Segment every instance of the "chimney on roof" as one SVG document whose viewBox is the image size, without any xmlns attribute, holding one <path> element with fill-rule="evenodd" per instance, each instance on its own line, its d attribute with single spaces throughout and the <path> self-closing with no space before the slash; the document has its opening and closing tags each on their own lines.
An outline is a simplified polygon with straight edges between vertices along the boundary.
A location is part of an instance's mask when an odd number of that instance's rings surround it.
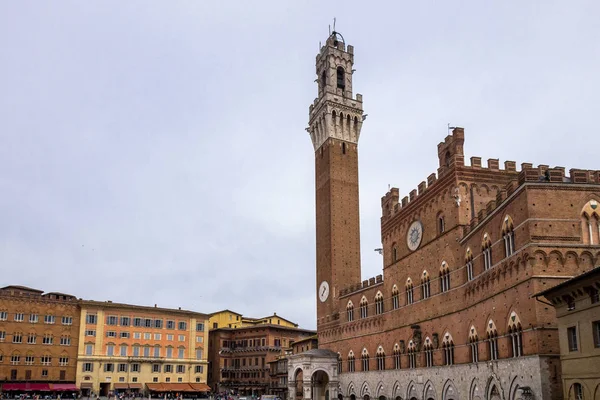
<svg viewBox="0 0 600 400">
<path fill-rule="evenodd" d="M 157 304 L 155 304 L 154 307 L 157 308 Z"/>
<path fill-rule="evenodd" d="M 178 307 L 179 310 L 181 310 L 181 307 Z"/>
</svg>

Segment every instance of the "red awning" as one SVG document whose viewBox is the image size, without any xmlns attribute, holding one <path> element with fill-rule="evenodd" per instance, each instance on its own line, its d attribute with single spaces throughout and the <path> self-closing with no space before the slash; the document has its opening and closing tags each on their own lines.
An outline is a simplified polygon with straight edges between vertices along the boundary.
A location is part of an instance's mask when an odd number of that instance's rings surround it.
<svg viewBox="0 0 600 400">
<path fill-rule="evenodd" d="M 211 389 L 207 384 L 201 383 L 189 383 L 189 384 L 194 392 L 209 392 Z"/>
<path fill-rule="evenodd" d="M 49 384 L 45 383 L 6 383 L 2 385 L 2 391 L 50 391 Z"/>
<path fill-rule="evenodd" d="M 142 389 L 142 384 L 140 383 L 129 383 L 129 389 Z"/>
<path fill-rule="evenodd" d="M 50 386 L 51 390 L 56 391 L 79 391 L 79 388 L 74 384 L 68 384 L 60 383 L 58 384 L 50 384 Z"/>
</svg>

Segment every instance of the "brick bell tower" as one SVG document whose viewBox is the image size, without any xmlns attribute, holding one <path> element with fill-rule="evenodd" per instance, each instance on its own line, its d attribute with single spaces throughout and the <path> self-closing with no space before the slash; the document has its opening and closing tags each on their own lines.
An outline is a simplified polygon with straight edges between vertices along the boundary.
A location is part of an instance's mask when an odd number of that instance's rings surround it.
<svg viewBox="0 0 600 400">
<path fill-rule="evenodd" d="M 340 290 L 361 281 L 359 208 L 358 163 L 357 146 L 363 120 L 362 95 L 358 94 L 353 98 L 352 83 L 354 56 L 354 46 L 346 46 L 342 35 L 334 31 L 329 37 L 316 58 L 316 68 L 318 87 L 318 96 L 309 108 L 309 132 L 315 151 L 316 215 L 316 249 L 317 325 L 320 330 L 338 322 L 339 298 Z"/>
</svg>

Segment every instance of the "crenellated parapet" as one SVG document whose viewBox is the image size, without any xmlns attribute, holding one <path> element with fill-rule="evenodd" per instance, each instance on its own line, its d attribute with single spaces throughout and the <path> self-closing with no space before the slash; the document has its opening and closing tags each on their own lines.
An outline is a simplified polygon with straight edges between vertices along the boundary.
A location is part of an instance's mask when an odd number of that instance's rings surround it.
<svg viewBox="0 0 600 400">
<path fill-rule="evenodd" d="M 489 201 L 484 208 L 480 210 L 471 220 L 469 224 L 463 227 L 463 236 L 465 236 L 477 228 L 480 223 L 481 223 L 498 208 L 502 206 L 517 190 L 525 184 L 563 184 L 567 185 L 574 184 L 600 184 L 600 171 L 594 170 L 570 169 L 568 177 L 565 174 L 565 167 L 556 166 L 552 168 L 547 165 L 542 164 L 535 167 L 530 163 L 521 163 L 521 169 L 515 179 L 510 180 L 505 187 L 498 190 L 495 200 Z"/>
<path fill-rule="evenodd" d="M 350 295 L 375 286 L 381 285 L 383 282 L 383 275 L 377 275 L 376 277 L 372 277 L 363 281 L 347 287 L 341 289 L 338 296 L 342 297 Z"/>
</svg>

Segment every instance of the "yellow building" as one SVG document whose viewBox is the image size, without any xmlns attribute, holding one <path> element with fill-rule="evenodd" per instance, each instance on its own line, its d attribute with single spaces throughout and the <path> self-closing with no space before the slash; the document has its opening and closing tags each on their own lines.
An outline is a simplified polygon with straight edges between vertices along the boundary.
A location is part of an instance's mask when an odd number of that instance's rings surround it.
<svg viewBox="0 0 600 400">
<path fill-rule="evenodd" d="M 237 328 L 267 324 L 285 327 L 297 328 L 298 324 L 279 316 L 275 313 L 272 315 L 266 317 L 258 318 L 245 317 L 241 314 L 226 309 L 209 314 L 209 323 L 210 329 L 227 328 Z"/>
<path fill-rule="evenodd" d="M 95 393 L 101 396 L 119 392 L 162 393 L 200 392 L 210 390 L 206 384 L 208 365 L 206 348 L 208 344 L 208 315 L 179 309 L 169 309 L 121 304 L 111 302 L 81 301 L 81 322 L 80 326 L 76 383 L 85 394 Z"/>
<path fill-rule="evenodd" d="M 563 389 L 563 398 L 571 400 L 600 399 L 600 266 L 589 271 L 563 282 L 536 295 L 536 297 L 545 297 L 556 310 L 557 323 L 558 327 Z"/>
<path fill-rule="evenodd" d="M 209 325 L 210 329 L 215 329 L 227 327 L 228 328 L 238 328 L 242 326 L 242 314 L 240 314 L 226 309 L 209 314 Z"/>
</svg>

